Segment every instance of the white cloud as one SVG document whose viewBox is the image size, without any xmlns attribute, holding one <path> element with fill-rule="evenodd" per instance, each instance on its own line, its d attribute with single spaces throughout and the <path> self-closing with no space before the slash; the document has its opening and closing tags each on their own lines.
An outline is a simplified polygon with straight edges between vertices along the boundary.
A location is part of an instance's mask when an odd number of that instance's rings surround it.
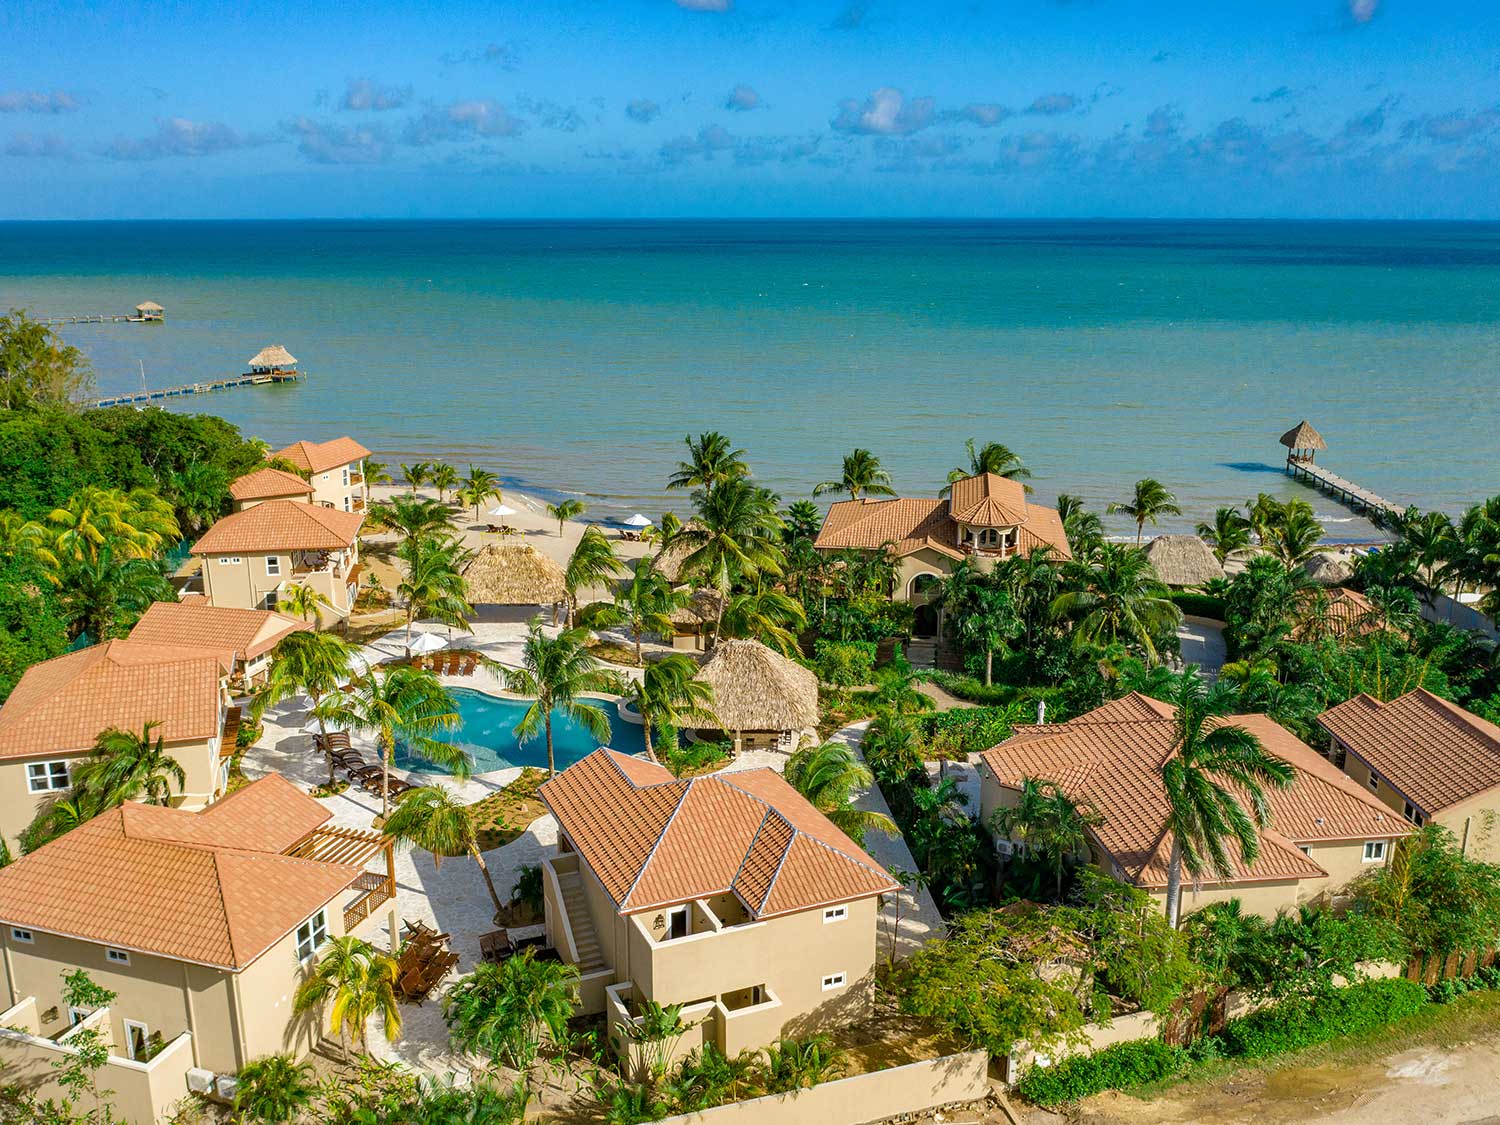
<svg viewBox="0 0 1500 1125">
<path fill-rule="evenodd" d="M 839 111 L 831 123 L 835 130 L 848 133 L 879 135 L 908 135 L 931 125 L 934 115 L 934 102 L 930 97 L 916 98 L 906 101 L 901 91 L 892 87 L 883 87 L 876 90 L 862 103 L 854 99 L 847 99 L 839 103 Z"/>
<path fill-rule="evenodd" d="M 379 112 L 401 108 L 410 101 L 412 94 L 411 87 L 383 86 L 368 78 L 349 79 L 340 108 L 351 111 L 368 111 Z"/>
<path fill-rule="evenodd" d="M 727 95 L 724 108 L 735 111 L 749 111 L 760 107 L 761 103 L 760 95 L 754 88 L 746 84 L 738 84 Z"/>
<path fill-rule="evenodd" d="M 672 0 L 679 7 L 690 11 L 713 12 L 725 12 L 731 9 L 732 0 Z"/>
<path fill-rule="evenodd" d="M 212 155 L 265 143 L 267 139 L 245 135 L 221 122 L 203 122 L 178 117 L 160 120 L 155 133 L 141 138 L 118 137 L 100 150 L 102 155 L 115 160 L 151 160 L 177 156 L 201 156 Z"/>
<path fill-rule="evenodd" d="M 0 113 L 14 113 L 57 114 L 73 112 L 81 108 L 81 98 L 67 91 L 59 90 L 48 93 L 37 91 L 15 90 L 0 93 Z"/>
</svg>

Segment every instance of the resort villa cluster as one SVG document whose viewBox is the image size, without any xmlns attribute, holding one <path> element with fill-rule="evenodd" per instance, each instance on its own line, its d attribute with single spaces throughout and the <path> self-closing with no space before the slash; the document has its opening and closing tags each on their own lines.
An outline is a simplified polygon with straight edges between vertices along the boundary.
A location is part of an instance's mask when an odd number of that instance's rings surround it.
<svg viewBox="0 0 1500 1125">
<path fill-rule="evenodd" d="M 111 1091 L 118 1120 L 163 1123 L 186 1097 L 231 1102 L 238 1073 L 265 1055 L 338 1059 L 324 1008 L 298 1009 L 294 999 L 335 941 L 351 934 L 396 957 L 408 1028 L 391 1042 L 369 1021 L 381 1057 L 435 1073 L 467 1071 L 436 1025 L 453 980 L 480 965 L 521 955 L 572 967 L 574 1017 L 596 1023 L 627 1069 L 648 1065 L 638 1028 L 664 1007 L 679 1006 L 685 1032 L 671 1042 L 663 1067 L 711 1045 L 726 1056 L 871 1020 L 879 972 L 944 934 L 934 897 L 905 877 L 918 866 L 900 833 L 840 828 L 785 768 L 795 751 L 833 737 L 858 761 L 869 713 L 835 723 L 814 663 L 752 637 L 720 637 L 722 622 L 746 611 L 743 593 L 686 583 L 685 548 L 640 546 L 641 575 L 619 568 L 607 586 L 659 579 L 677 599 L 641 627 L 611 621 L 589 637 L 686 663 L 702 704 L 671 725 L 688 746 L 723 746 L 711 768 L 669 769 L 653 750 L 637 701 L 652 687 L 651 672 L 622 665 L 608 689 L 589 692 L 613 728 L 545 778 L 530 770 L 531 820 L 478 844 L 505 918 L 461 845 L 440 867 L 390 834 L 379 737 L 329 723 L 330 699 L 357 698 L 371 669 L 428 668 L 459 699 L 465 727 L 451 736 L 477 759 L 473 775 L 438 779 L 476 811 L 521 778 L 510 728 L 532 700 L 516 689 L 528 644 L 589 618 L 600 584 L 575 581 L 549 519 L 536 519 L 521 541 L 469 527 L 464 568 L 470 622 L 402 621 L 399 596 L 384 629 L 361 636 L 343 683 L 256 707 L 284 654 L 321 633 L 348 635 L 372 592 L 391 591 L 404 575 L 371 583 L 390 551 L 362 444 L 341 437 L 290 444 L 230 485 L 231 509 L 195 535 L 176 601 L 157 601 L 122 635 L 32 665 L 0 708 L 0 833 L 12 858 L 0 871 L 0 1061 L 8 1078 L 52 1097 L 78 1036 L 94 1031 L 109 1052 L 96 1086 Z M 997 828 L 1039 778 L 1092 814 L 1073 862 L 1140 890 L 1173 918 L 1230 900 L 1267 921 L 1313 903 L 1335 904 L 1426 823 L 1450 828 L 1468 856 L 1500 855 L 1491 824 L 1500 808 L 1500 727 L 1418 686 L 1386 700 L 1361 693 L 1321 713 L 1301 737 L 1265 713 L 1215 714 L 1206 728 L 1246 731 L 1290 776 L 1271 790 L 1253 856 L 1231 843 L 1232 872 L 1172 879 L 1172 817 L 1160 778 L 1183 736 L 1174 704 L 1134 691 L 1050 723 L 1042 706 L 981 752 L 917 764 L 970 789 L 959 815 L 977 819 L 1000 871 L 1032 845 Z M 956 611 L 955 580 L 1040 552 L 1061 563 L 1074 557 L 1063 515 L 1002 473 L 980 471 L 952 481 L 944 497 L 859 496 L 831 504 L 811 544 L 836 581 L 862 555 L 889 561 L 887 600 L 909 612 L 908 656 L 940 644 Z M 138 733 L 181 771 L 165 792 L 125 801 L 28 851 L 22 843 L 39 812 L 67 798 L 102 734 Z M 1223 560 L 1198 539 L 1150 546 L 1162 581 L 1193 590 L 1224 576 Z M 1332 583 L 1322 630 L 1340 636 L 1379 627 L 1380 610 L 1362 594 Z M 391 749 L 397 790 L 433 786 L 437 768 L 402 741 Z M 111 998 L 81 1003 L 67 981 L 80 969 Z M 504 731 L 481 730 L 476 708 L 514 706 Z M 887 820 L 887 799 L 865 780 L 857 809 Z M 518 908 L 523 878 L 540 882 L 534 911 Z M 554 750 L 551 721 L 526 744 Z"/>
</svg>

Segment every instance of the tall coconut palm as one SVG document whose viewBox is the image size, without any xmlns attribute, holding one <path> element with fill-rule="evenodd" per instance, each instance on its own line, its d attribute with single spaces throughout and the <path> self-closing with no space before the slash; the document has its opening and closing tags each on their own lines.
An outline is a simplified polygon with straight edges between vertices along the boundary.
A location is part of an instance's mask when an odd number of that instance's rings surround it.
<svg viewBox="0 0 1500 1125">
<path fill-rule="evenodd" d="M 590 588 L 604 587 L 626 571 L 626 564 L 618 557 L 614 545 L 597 526 L 590 525 L 585 530 L 564 568 L 564 583 L 567 600 L 567 623 L 571 628 L 576 617 L 580 593 Z"/>
<path fill-rule="evenodd" d="M 545 509 L 550 516 L 557 521 L 559 538 L 563 535 L 565 525 L 567 521 L 578 518 L 586 511 L 587 505 L 582 501 L 575 498 L 569 498 L 554 504 L 545 504 Z"/>
<path fill-rule="evenodd" d="M 479 866 L 497 915 L 504 909 L 478 842 L 477 832 L 471 811 L 446 788 L 432 784 L 412 790 L 402 797 L 382 828 L 383 833 L 401 843 L 422 848 L 432 854 L 435 868 L 439 868 L 445 856 L 469 854 Z"/>
<path fill-rule="evenodd" d="M 351 1029 L 362 1053 L 367 1050 L 366 1022 L 376 1014 L 382 1016 L 386 1038 L 393 1041 L 400 1034 L 402 1019 L 396 988 L 398 968 L 395 960 L 375 949 L 370 943 L 351 935 L 330 939 L 317 952 L 317 960 L 294 994 L 293 1013 L 300 1015 L 328 1006 L 329 1031 L 339 1037 L 346 1061 L 349 1055 L 345 1029 Z"/>
<path fill-rule="evenodd" d="M 822 482 L 814 487 L 812 495 L 817 496 L 832 492 L 846 492 L 854 500 L 858 500 L 862 494 L 869 496 L 894 496 L 889 473 L 882 466 L 879 459 L 867 449 L 857 448 L 843 458 L 841 475 L 839 479 Z"/>
<path fill-rule="evenodd" d="M 459 747 L 438 737 L 459 728 L 462 721 L 453 699 L 432 672 L 405 664 L 373 669 L 353 682 L 351 691 L 335 693 L 325 698 L 315 710 L 317 718 L 376 736 L 381 752 L 381 819 L 390 814 L 389 779 L 398 741 L 415 755 L 450 771 L 455 777 L 466 777 L 471 765 L 468 755 Z"/>
<path fill-rule="evenodd" d="M 1127 502 L 1110 503 L 1106 512 L 1126 514 L 1135 521 L 1137 528 L 1137 546 L 1141 544 L 1144 526 L 1149 523 L 1154 527 L 1162 515 L 1181 515 L 1181 509 L 1176 503 L 1175 495 L 1158 481 L 1151 478 L 1145 478 L 1136 482 L 1133 497 Z"/>
<path fill-rule="evenodd" d="M 1213 524 L 1200 523 L 1197 528 L 1197 535 L 1211 546 L 1219 562 L 1223 564 L 1232 556 L 1248 548 L 1250 544 L 1251 524 L 1239 511 L 1237 507 L 1230 506 L 1217 508 Z"/>
<path fill-rule="evenodd" d="M 1459 542 L 1454 522 L 1446 513 L 1428 512 L 1402 531 L 1403 545 L 1416 565 L 1418 579 L 1424 599 L 1430 605 L 1448 577 L 1445 566 L 1458 552 Z"/>
<path fill-rule="evenodd" d="M 872 829 L 894 837 L 899 832 L 891 818 L 879 812 L 857 808 L 852 802 L 857 792 L 867 790 L 873 783 L 873 775 L 848 744 L 831 741 L 817 746 L 806 746 L 795 752 L 787 761 L 784 773 L 787 782 L 857 844 L 863 844 L 865 833 Z"/>
<path fill-rule="evenodd" d="M 1047 864 L 1054 874 L 1054 897 L 1061 901 L 1068 861 L 1087 853 L 1088 833 L 1103 822 L 1103 818 L 1088 804 L 1074 801 L 1056 782 L 1026 776 L 1022 781 L 1016 805 L 997 809 L 990 821 L 994 834 L 1016 841 Z"/>
<path fill-rule="evenodd" d="M 683 723 L 701 724 L 721 722 L 712 711 L 713 694 L 711 685 L 695 678 L 700 668 L 691 657 L 681 653 L 674 653 L 650 664 L 639 680 L 631 680 L 625 685 L 624 694 L 642 716 L 645 751 L 652 762 L 657 761 L 652 734 L 664 726 L 677 727 Z"/>
<path fill-rule="evenodd" d="M 73 770 L 72 778 L 75 789 L 97 794 L 103 807 L 112 807 L 123 801 L 143 797 L 148 804 L 167 805 L 170 800 L 174 782 L 178 793 L 185 791 L 186 773 L 180 762 L 165 750 L 163 737 L 157 733 L 162 724 L 157 721 L 146 722 L 140 734 L 116 728 L 108 729 L 99 735 L 89 756 Z"/>
<path fill-rule="evenodd" d="M 385 483 L 391 483 L 392 478 L 387 465 L 373 458 L 367 457 L 361 462 L 361 471 L 367 486 Z"/>
<path fill-rule="evenodd" d="M 347 644 L 335 634 L 300 630 L 283 637 L 274 649 L 265 683 L 252 699 L 250 712 L 254 721 L 259 724 L 267 709 L 295 696 L 307 694 L 326 744 L 327 729 L 320 707 L 325 697 L 336 692 L 349 674 L 352 654 Z M 330 787 L 335 781 L 334 764 L 331 755 L 328 761 Z"/>
<path fill-rule="evenodd" d="M 150 559 L 181 535 L 172 504 L 148 489 L 121 490 L 87 486 L 70 496 L 65 504 L 49 512 L 45 522 L 55 531 L 53 549 L 59 558 L 92 561 L 107 547 L 122 559 Z"/>
<path fill-rule="evenodd" d="M 723 481 L 700 497 L 697 519 L 684 527 L 677 538 L 689 548 L 681 561 L 682 574 L 694 576 L 721 595 L 720 611 L 716 618 L 714 634 L 716 642 L 725 604 L 735 581 L 754 581 L 764 575 L 779 576 L 785 558 L 778 541 L 783 524 L 777 512 L 774 494 L 738 478 Z"/>
<path fill-rule="evenodd" d="M 375 529 L 395 531 L 402 540 L 445 532 L 449 526 L 450 513 L 444 505 L 435 500 L 410 496 L 393 496 L 389 500 L 372 503 L 368 507 L 367 523 Z"/>
<path fill-rule="evenodd" d="M 1288 764 L 1272 755 L 1248 729 L 1221 720 L 1232 711 L 1237 694 L 1228 685 L 1209 688 L 1191 664 L 1180 678 L 1173 703 L 1175 731 L 1172 752 L 1160 769 L 1168 807 L 1166 830 L 1171 840 L 1168 865 L 1167 912 L 1170 925 L 1177 926 L 1184 870 L 1196 880 L 1206 876 L 1222 880 L 1230 878 L 1235 870 L 1228 845 L 1233 842 L 1247 866 L 1259 855 L 1260 833 L 1272 820 L 1266 789 L 1290 786 L 1296 774 Z"/>
<path fill-rule="evenodd" d="M 80 557 L 70 556 L 56 557 L 57 566 L 44 569 L 44 577 L 57 588 L 60 607 L 75 632 L 85 633 L 95 642 L 102 642 L 124 633 L 154 601 L 174 601 L 176 594 L 157 560 L 118 553 L 114 541 L 108 541 Z"/>
<path fill-rule="evenodd" d="M 165 482 L 165 490 L 175 506 L 179 524 L 188 531 L 197 532 L 212 523 L 222 513 L 229 496 L 227 474 L 217 466 L 195 461 L 183 467 L 180 471 L 169 473 Z"/>
<path fill-rule="evenodd" d="M 584 728 L 601 744 L 608 742 L 611 727 L 606 712 L 598 705 L 584 700 L 588 693 L 619 693 L 621 686 L 619 679 L 601 665 L 585 646 L 587 629 L 568 630 L 549 638 L 538 619 L 533 620 L 522 649 L 520 668 L 504 670 L 506 689 L 534 699 L 513 732 L 520 741 L 528 741 L 544 731 L 549 774 L 556 773 L 553 737 L 553 715 L 557 711 Z"/>
<path fill-rule="evenodd" d="M 1284 505 L 1280 521 L 1272 528 L 1269 545 L 1273 553 L 1288 567 L 1302 566 L 1313 558 L 1321 550 L 1318 546 L 1324 534 L 1323 528 L 1316 518 L 1310 505 L 1300 500 L 1291 500 Z"/>
<path fill-rule="evenodd" d="M 423 460 L 408 464 L 403 462 L 400 466 L 404 479 L 407 484 L 411 495 L 415 496 L 416 490 L 430 480 L 431 464 Z"/>
<path fill-rule="evenodd" d="M 430 466 L 430 481 L 434 487 L 438 489 L 440 502 L 446 502 L 448 492 L 456 487 L 459 483 L 460 479 L 457 471 L 452 465 L 445 462 L 437 462 Z"/>
<path fill-rule="evenodd" d="M 777 589 L 768 589 L 757 583 L 755 589 L 731 594 L 723 609 L 719 628 L 726 638 L 754 639 L 790 658 L 797 654 L 798 635 L 806 628 L 806 612 L 801 602 Z"/>
<path fill-rule="evenodd" d="M 978 449 L 973 438 L 966 441 L 969 464 L 957 466 L 948 473 L 946 486 L 940 491 L 940 495 L 947 496 L 951 491 L 952 485 L 969 477 L 987 473 L 1015 480 L 1029 479 L 1032 474 L 1016 454 L 1001 442 L 988 442 Z M 1032 491 L 1028 485 L 1026 491 Z"/>
<path fill-rule="evenodd" d="M 1010 591 L 990 577 L 979 574 L 971 560 L 962 560 L 947 577 L 941 580 L 934 602 L 941 608 L 948 619 L 948 627 L 966 648 L 983 653 L 985 661 L 984 683 L 988 687 L 992 682 L 994 653 L 1021 632 L 1023 625 L 1014 598 Z"/>
<path fill-rule="evenodd" d="M 698 488 L 710 493 L 720 485 L 732 480 L 739 480 L 749 475 L 749 469 L 744 460 L 744 451 L 733 448 L 729 438 L 717 432 L 711 431 L 699 435 L 695 440 L 690 434 L 683 438 L 688 451 L 688 459 L 680 463 L 668 479 L 667 488 L 672 490 Z"/>
<path fill-rule="evenodd" d="M 688 605 L 689 595 L 675 590 L 670 582 L 656 570 L 651 559 L 642 558 L 634 561 L 628 578 L 616 589 L 613 603 L 597 602 L 587 608 L 582 618 L 590 628 L 624 627 L 633 638 L 637 665 L 643 663 L 642 641 L 645 634 L 670 635 L 675 628 L 670 614 Z"/>
<path fill-rule="evenodd" d="M 815 539 L 822 524 L 822 516 L 818 507 L 809 500 L 796 500 L 788 506 L 783 515 L 784 524 L 783 541 L 789 545 L 799 539 Z"/>
<path fill-rule="evenodd" d="M 1052 614 L 1059 618 L 1074 618 L 1074 644 L 1106 645 L 1119 641 L 1138 647 L 1152 664 L 1159 658 L 1153 638 L 1177 627 L 1182 615 L 1141 550 L 1118 544 L 1104 544 L 1095 563 L 1072 569 L 1072 579 L 1079 587 L 1057 595 L 1052 604 Z"/>
<path fill-rule="evenodd" d="M 425 535 L 407 539 L 397 552 L 405 564 L 405 572 L 395 591 L 406 605 L 405 651 L 409 657 L 413 622 L 420 618 L 437 620 L 451 627 L 471 632 L 468 620 L 475 610 L 467 600 L 467 585 L 461 570 L 471 555 L 458 539 L 443 536 Z"/>
<path fill-rule="evenodd" d="M 495 474 L 483 469 L 479 469 L 471 464 L 468 473 L 463 482 L 464 488 L 467 494 L 467 502 L 473 506 L 476 522 L 479 517 L 479 508 L 488 498 L 501 498 L 501 481 Z"/>
<path fill-rule="evenodd" d="M 279 611 L 299 617 L 305 621 L 312 622 L 315 616 L 320 626 L 324 607 L 332 607 L 328 598 L 305 583 L 292 583 L 283 587 L 278 596 L 277 605 Z"/>
</svg>

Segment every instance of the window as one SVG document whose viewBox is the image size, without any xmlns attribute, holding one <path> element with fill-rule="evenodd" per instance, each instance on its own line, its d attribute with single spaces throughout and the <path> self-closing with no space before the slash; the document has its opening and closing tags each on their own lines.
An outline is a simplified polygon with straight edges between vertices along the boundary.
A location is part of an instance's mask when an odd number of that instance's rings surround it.
<svg viewBox="0 0 1500 1125">
<path fill-rule="evenodd" d="M 12 940 L 24 944 L 34 944 L 34 938 L 32 931 L 20 928 L 12 928 L 10 932 Z"/>
<path fill-rule="evenodd" d="M 106 960 L 112 964 L 129 966 L 130 962 L 130 956 L 128 952 L 124 950 L 112 948 L 106 948 Z"/>
<path fill-rule="evenodd" d="M 1425 819 L 1424 814 L 1409 802 L 1405 802 L 1403 812 L 1406 818 L 1419 827 L 1423 826 Z"/>
<path fill-rule="evenodd" d="M 328 937 L 325 912 L 321 910 L 297 928 L 296 938 L 298 959 L 304 961 L 312 956 Z"/>
<path fill-rule="evenodd" d="M 1298 845 L 1298 850 L 1301 851 L 1304 855 L 1311 856 L 1311 847 L 1307 845 Z"/>
<path fill-rule="evenodd" d="M 137 1061 L 147 1061 L 150 1053 L 150 1037 L 147 1025 L 138 1021 L 124 1019 L 123 1024 L 127 1041 L 129 1059 Z"/>
<path fill-rule="evenodd" d="M 1372 768 L 1369 772 L 1369 785 L 1372 790 L 1379 790 L 1379 778 L 1377 773 Z"/>
<path fill-rule="evenodd" d="M 271 591 L 266 594 L 263 600 L 263 609 L 270 611 L 277 611 L 279 608 L 279 594 L 275 591 Z"/>
<path fill-rule="evenodd" d="M 238 565 L 242 562 L 242 558 L 238 556 L 222 556 L 218 559 L 219 565 Z"/>
<path fill-rule="evenodd" d="M 986 528 L 981 531 L 978 537 L 978 545 L 983 548 L 991 548 L 998 547 L 1000 543 L 1000 532 L 992 528 Z"/>
<path fill-rule="evenodd" d="M 842 972 L 839 973 L 827 975 L 822 978 L 822 991 L 828 991 L 840 988 L 844 986 L 846 982 L 846 974 Z"/>
<path fill-rule="evenodd" d="M 668 915 L 668 928 L 665 940 L 673 940 L 689 936 L 689 908 L 684 906 L 670 911 Z"/>
<path fill-rule="evenodd" d="M 343 486 L 349 486 L 351 482 L 350 479 L 350 471 L 347 466 L 342 469 L 342 482 Z"/>
<path fill-rule="evenodd" d="M 279 556 L 266 556 L 266 572 L 268 576 L 279 576 L 281 573 L 281 560 Z"/>
<path fill-rule="evenodd" d="M 824 924 L 846 920 L 848 915 L 847 906 L 839 906 L 823 910 L 823 920 Z"/>
<path fill-rule="evenodd" d="M 1363 862 L 1378 862 L 1384 860 L 1386 851 L 1386 841 L 1365 841 L 1363 853 Z"/>
<path fill-rule="evenodd" d="M 70 784 L 68 763 L 65 759 L 27 764 L 28 792 L 37 793 L 67 789 Z"/>
</svg>

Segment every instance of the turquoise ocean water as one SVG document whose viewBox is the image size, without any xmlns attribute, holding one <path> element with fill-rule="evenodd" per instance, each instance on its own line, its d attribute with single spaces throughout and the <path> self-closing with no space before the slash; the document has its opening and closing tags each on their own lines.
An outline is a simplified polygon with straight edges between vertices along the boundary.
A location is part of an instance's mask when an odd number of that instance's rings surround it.
<svg viewBox="0 0 1500 1125">
<path fill-rule="evenodd" d="M 686 432 L 720 428 L 748 451 L 758 476 L 790 499 L 837 472 L 840 455 L 857 444 L 876 451 L 906 495 L 932 494 L 971 438 L 1004 440 L 1032 466 L 1039 498 L 1070 490 L 1101 507 L 1146 474 L 1167 482 L 1185 507 L 1180 529 L 1260 490 L 1309 497 L 1335 537 L 1360 538 L 1369 528 L 1333 503 L 1283 480 L 1277 435 L 1305 416 L 1325 433 L 1332 468 L 1396 501 L 1453 509 L 1500 490 L 1500 225 L 1120 222 L 928 223 L 731 222 L 550 223 L 304 221 L 272 223 L 0 223 L 0 307 L 23 306 L 38 315 L 125 311 L 146 297 L 167 306 L 167 325 L 76 326 L 62 331 L 93 358 L 101 391 L 168 385 L 233 374 L 265 343 L 285 344 L 312 375 L 297 387 L 241 389 L 176 401 L 172 408 L 216 412 L 272 442 L 352 433 L 390 462 L 430 456 L 485 464 L 518 485 L 584 493 L 600 518 L 683 504 L 662 488 Z"/>
</svg>

